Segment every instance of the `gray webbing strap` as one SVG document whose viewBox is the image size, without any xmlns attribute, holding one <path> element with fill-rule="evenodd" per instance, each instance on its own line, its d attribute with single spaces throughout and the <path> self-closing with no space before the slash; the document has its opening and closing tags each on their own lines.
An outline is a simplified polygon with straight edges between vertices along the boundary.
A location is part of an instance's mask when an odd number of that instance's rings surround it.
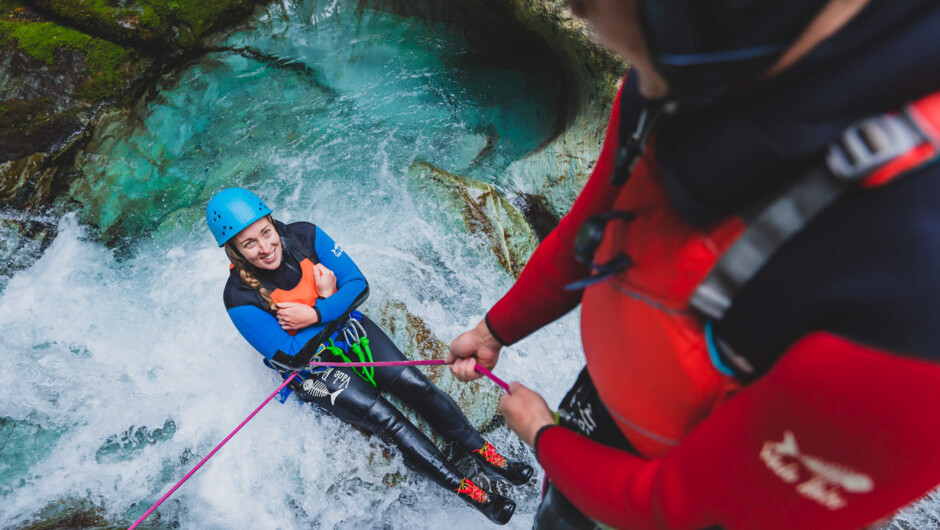
<svg viewBox="0 0 940 530">
<path fill-rule="evenodd" d="M 689 301 L 690 306 L 706 317 L 717 321 L 723 318 L 732 305 L 735 296 L 757 273 L 787 240 L 807 225 L 813 218 L 846 192 L 854 188 L 875 170 L 925 141 L 927 137 L 905 115 L 883 115 L 864 120 L 846 130 L 836 142 L 830 146 L 825 163 L 808 173 L 759 213 L 742 234 L 722 256 L 705 279 L 696 289 Z"/>
</svg>

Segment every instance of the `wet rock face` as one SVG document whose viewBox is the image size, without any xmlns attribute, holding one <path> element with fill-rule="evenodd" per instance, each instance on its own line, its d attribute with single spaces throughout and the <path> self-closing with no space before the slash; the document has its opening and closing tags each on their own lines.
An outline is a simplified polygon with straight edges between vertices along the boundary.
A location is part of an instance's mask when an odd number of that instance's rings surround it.
<svg viewBox="0 0 940 530">
<path fill-rule="evenodd" d="M 97 528 L 110 527 L 111 523 L 104 517 L 104 509 L 86 500 L 70 499 L 65 499 L 49 504 L 37 513 L 34 520 L 21 527 L 20 530 L 45 530 L 68 529 Z"/>
<path fill-rule="evenodd" d="M 93 116 L 92 111 L 100 102 L 114 102 L 154 61 L 154 57 L 165 56 L 178 49 L 196 46 L 205 33 L 235 22 L 252 11 L 257 0 L 153 0 L 112 2 L 75 0 L 0 0 L 0 162 L 18 159 L 38 151 L 53 151 L 74 133 L 89 126 Z"/>
<path fill-rule="evenodd" d="M 0 217 L 0 292 L 15 272 L 27 267 L 39 258 L 52 241 L 56 233 L 55 225 L 47 221 L 30 219 L 24 216 L 9 218 Z"/>
<path fill-rule="evenodd" d="M 0 163 L 0 204 L 23 210 L 32 210 L 48 206 L 53 198 L 52 181 L 57 169 L 46 167 L 49 157 L 40 152 L 18 160 Z"/>
<path fill-rule="evenodd" d="M 539 195 L 521 194 L 510 200 L 510 203 L 520 211 L 534 231 L 540 242 L 546 238 L 559 223 L 560 219 L 552 210 L 551 206 L 545 198 Z"/>
<path fill-rule="evenodd" d="M 56 231 L 53 219 L 40 214 L 30 214 L 26 212 L 45 208 L 53 197 L 52 184 L 56 170 L 52 168 L 44 168 L 48 157 L 40 153 L 15 161 L 0 163 L 0 205 L 7 207 L 0 211 L 0 291 L 14 272 L 29 265 L 39 257 L 55 236 Z"/>
<path fill-rule="evenodd" d="M 410 167 L 411 176 L 419 186 L 431 192 L 439 201 L 443 201 L 451 210 L 459 212 L 469 233 L 485 238 L 501 267 L 514 277 L 518 277 L 529 257 L 537 246 L 537 240 L 523 215 L 491 186 L 459 175 L 454 175 L 423 162 L 417 162 Z"/>
<path fill-rule="evenodd" d="M 82 54 L 68 50 L 57 51 L 52 67 L 16 49 L 0 49 L 0 91 L 5 97 L 0 104 L 0 162 L 19 159 L 65 141 L 91 119 L 90 103 L 75 96 L 89 79 Z"/>
<path fill-rule="evenodd" d="M 8 1 L 0 1 L 0 162 L 19 159 L 37 152 L 53 151 L 73 135 L 89 125 L 93 117 L 93 108 L 98 102 L 116 99 L 152 61 L 134 51 L 47 20 L 39 13 Z"/>
<path fill-rule="evenodd" d="M 475 428 L 483 433 L 487 432 L 499 424 L 498 405 L 500 390 L 488 380 L 481 379 L 467 384 L 461 382 L 452 376 L 448 367 L 441 365 L 435 366 L 419 367 L 435 385 L 453 398 Z M 384 304 L 379 310 L 377 319 L 383 329 L 408 359 L 416 360 L 443 359 L 447 356 L 448 345 L 436 338 L 426 323 L 420 318 L 409 312 L 403 303 L 394 301 Z M 409 410 L 406 415 L 427 433 L 430 429 L 424 420 Z M 435 443 L 441 444 L 442 440 L 435 434 Z M 400 406 L 401 410 L 408 410 Z"/>
</svg>

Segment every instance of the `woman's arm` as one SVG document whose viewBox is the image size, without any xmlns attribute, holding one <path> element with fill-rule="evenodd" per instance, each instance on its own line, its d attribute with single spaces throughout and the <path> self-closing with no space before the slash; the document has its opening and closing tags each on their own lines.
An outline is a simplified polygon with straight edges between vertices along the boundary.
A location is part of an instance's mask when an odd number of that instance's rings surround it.
<svg viewBox="0 0 940 530">
<path fill-rule="evenodd" d="M 577 261 L 573 250 L 575 237 L 583 224 L 591 215 L 610 210 L 621 187 L 609 183 L 613 171 L 618 143 L 622 87 L 613 104 L 602 149 L 591 176 L 569 212 L 552 232 L 539 246 L 512 287 L 488 312 L 485 322 L 491 336 L 504 345 L 511 345 L 543 326 L 566 314 L 580 303 L 583 291 L 566 291 L 564 285 L 589 276 L 591 272 L 589 267 Z"/>
<path fill-rule="evenodd" d="M 281 328 L 274 316 L 259 307 L 250 304 L 233 307 L 228 310 L 228 315 L 242 336 L 267 359 L 292 368 L 298 368 L 306 365 L 308 355 L 301 353 L 305 346 L 321 332 L 323 326 L 312 326 L 300 331 L 295 335 L 291 335 Z"/>
<path fill-rule="evenodd" d="M 356 265 L 346 252 L 321 229 L 317 226 L 314 244 L 316 254 L 322 265 L 334 273 L 336 277 L 336 292 L 331 296 L 318 302 L 314 308 L 320 318 L 320 322 L 330 322 L 350 312 L 363 302 L 368 296 L 368 283 Z"/>
<path fill-rule="evenodd" d="M 542 428 L 534 442 L 538 458 L 550 480 L 586 515 L 619 528 L 657 528 L 696 529 L 718 526 L 729 528 L 859 528 L 890 514 L 933 489 L 940 471 L 940 427 L 922 412 L 940 410 L 940 365 L 869 347 L 826 333 L 815 333 L 794 344 L 769 373 L 718 408 L 665 457 L 650 461 L 597 443 L 560 426 Z M 508 401 L 528 394 L 516 392 L 502 398 L 501 409 L 507 412 Z M 528 422 L 506 419 L 509 425 L 523 425 Z M 531 441 L 532 432 L 522 435 Z"/>
</svg>

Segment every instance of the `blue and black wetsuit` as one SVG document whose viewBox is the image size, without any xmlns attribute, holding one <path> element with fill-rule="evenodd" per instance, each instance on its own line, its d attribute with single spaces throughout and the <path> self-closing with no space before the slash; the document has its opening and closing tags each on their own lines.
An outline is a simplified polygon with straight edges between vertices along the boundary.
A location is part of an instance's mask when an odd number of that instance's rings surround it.
<svg viewBox="0 0 940 530">
<path fill-rule="evenodd" d="M 407 465 L 444 487 L 455 491 L 460 485 L 462 476 L 429 439 L 379 393 L 382 389 L 390 392 L 420 413 L 445 439 L 455 442 L 469 452 L 483 447 L 485 440 L 469 423 L 452 398 L 435 387 L 425 375 L 414 367 L 376 367 L 374 373 L 377 389 L 350 368 L 328 368 L 315 373 L 303 372 L 290 386 L 298 397 L 349 423 L 362 428 L 399 448 Z M 302 222 L 286 225 L 276 221 L 275 225 L 281 238 L 283 261 L 277 270 L 255 270 L 254 274 L 268 291 L 291 291 L 313 280 L 304 274 L 312 264 L 321 263 L 336 275 L 338 289 L 332 296 L 311 301 L 321 321 L 292 335 L 281 329 L 275 314 L 256 290 L 243 284 L 233 268 L 225 288 L 224 299 L 228 314 L 239 331 L 264 357 L 267 365 L 284 373 L 304 368 L 324 340 L 346 321 L 348 314 L 368 297 L 368 283 L 351 258 L 324 232 L 313 224 Z M 404 356 L 383 331 L 368 317 L 363 316 L 362 323 L 369 338 L 374 361 L 405 361 Z M 343 360 L 326 351 L 319 356 L 322 360 L 332 362 Z"/>
</svg>

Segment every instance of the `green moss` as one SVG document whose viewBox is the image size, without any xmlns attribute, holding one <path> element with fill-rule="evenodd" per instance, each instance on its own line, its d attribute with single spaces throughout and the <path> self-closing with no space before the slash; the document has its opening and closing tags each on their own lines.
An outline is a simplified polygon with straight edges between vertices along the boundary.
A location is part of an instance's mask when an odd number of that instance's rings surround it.
<svg viewBox="0 0 940 530">
<path fill-rule="evenodd" d="M 114 95 L 125 88 L 129 76 L 138 60 L 137 53 L 107 41 L 95 38 L 75 30 L 49 22 L 25 22 L 0 20 L 0 35 L 5 36 L 8 43 L 15 41 L 17 48 L 39 61 L 54 67 L 56 50 L 66 48 L 83 54 L 89 78 L 81 95 L 92 100 L 100 100 Z"/>
<path fill-rule="evenodd" d="M 117 3 L 110 0 L 33 0 L 37 6 L 67 20 L 77 28 L 114 40 L 122 40 L 129 39 L 136 40 L 139 44 L 168 41 L 171 34 L 170 27 L 171 20 L 166 20 L 146 0 L 139 2 L 132 0 Z"/>
<path fill-rule="evenodd" d="M 224 17 L 234 11 L 240 10 L 246 6 L 245 0 L 207 0 L 203 1 L 193 0 L 151 0 L 155 4 L 159 4 L 169 12 L 175 15 L 183 22 L 192 28 L 194 34 L 200 37 Z"/>
<path fill-rule="evenodd" d="M 108 0 L 33 0 L 37 5 L 73 22 L 81 29 L 94 31 L 112 38 L 117 37 L 135 40 L 142 44 L 158 42 L 167 45 L 189 46 L 206 33 L 217 27 L 232 21 L 234 17 L 246 14 L 258 0 L 127 0 L 118 4 Z M 5 3 L 12 0 L 0 0 Z"/>
<path fill-rule="evenodd" d="M 139 17 L 139 21 L 142 26 L 155 29 L 159 28 L 163 20 L 156 10 L 150 4 L 144 4 L 142 7 L 142 11 Z"/>
</svg>

